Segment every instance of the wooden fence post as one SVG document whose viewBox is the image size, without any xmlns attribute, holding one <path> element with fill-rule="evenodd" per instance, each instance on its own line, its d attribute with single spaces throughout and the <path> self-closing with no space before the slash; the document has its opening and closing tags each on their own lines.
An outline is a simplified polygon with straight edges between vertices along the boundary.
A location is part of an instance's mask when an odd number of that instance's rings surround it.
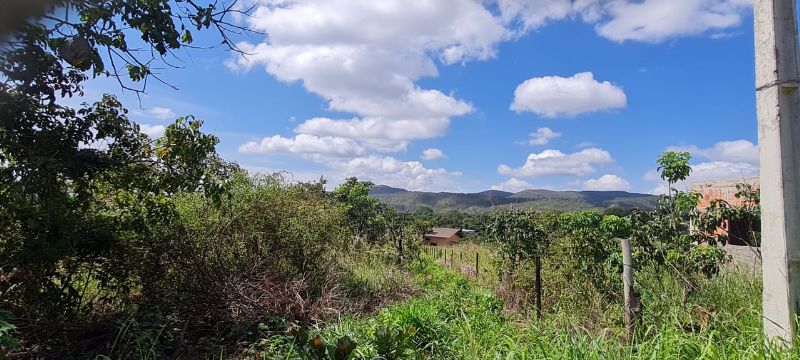
<svg viewBox="0 0 800 360">
<path fill-rule="evenodd" d="M 626 331 L 629 337 L 633 333 L 634 329 L 633 313 L 634 309 L 633 279 L 632 270 L 632 257 L 630 243 L 629 239 L 621 239 L 621 246 L 623 254 L 623 264 L 624 306 L 624 319 L 626 327 Z"/>
<path fill-rule="evenodd" d="M 535 283 L 537 314 L 537 319 L 541 319 L 542 313 L 542 299 L 541 295 L 542 291 L 541 286 L 541 256 L 537 252 L 535 259 Z"/>
<path fill-rule="evenodd" d="M 477 280 L 479 276 L 479 254 L 480 253 L 476 252 L 475 263 L 475 276 Z"/>
</svg>

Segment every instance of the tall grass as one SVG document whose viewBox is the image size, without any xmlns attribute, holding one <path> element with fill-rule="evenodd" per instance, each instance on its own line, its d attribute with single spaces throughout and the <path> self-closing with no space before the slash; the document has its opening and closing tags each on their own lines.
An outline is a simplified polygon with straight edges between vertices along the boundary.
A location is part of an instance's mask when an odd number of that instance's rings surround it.
<svg viewBox="0 0 800 360">
<path fill-rule="evenodd" d="M 347 335 L 359 343 L 353 357 L 363 359 L 381 358 L 376 348 L 376 330 L 382 327 L 397 328 L 415 327 L 416 331 L 412 337 L 413 347 L 405 352 L 406 358 L 457 359 L 776 359 L 800 359 L 800 351 L 767 344 L 762 334 L 760 307 L 761 280 L 739 270 L 730 269 L 719 276 L 704 282 L 684 300 L 681 284 L 673 278 L 654 272 L 639 272 L 636 283 L 642 292 L 644 308 L 639 326 L 633 337 L 628 340 L 622 333 L 621 308 L 610 306 L 605 309 L 604 327 L 587 328 L 584 321 L 576 321 L 582 314 L 565 311 L 550 311 L 539 321 L 507 312 L 492 290 L 429 259 L 412 267 L 414 282 L 426 291 L 416 298 L 388 307 L 374 316 L 363 318 L 345 317 L 336 322 L 320 327 L 317 331 L 328 341 Z M 288 358 L 302 358 L 301 352 L 296 352 Z"/>
</svg>

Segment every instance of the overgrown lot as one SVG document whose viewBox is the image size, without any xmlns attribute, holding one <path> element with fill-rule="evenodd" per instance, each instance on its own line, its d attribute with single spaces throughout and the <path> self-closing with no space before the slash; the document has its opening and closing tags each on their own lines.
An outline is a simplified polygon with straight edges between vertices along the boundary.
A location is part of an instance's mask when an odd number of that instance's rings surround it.
<svg viewBox="0 0 800 360">
<path fill-rule="evenodd" d="M 761 328 L 760 305 L 761 281 L 742 270 L 729 269 L 713 279 L 702 281 L 701 290 L 683 299 L 681 282 L 668 277 L 643 275 L 639 282 L 647 308 L 644 312 L 641 327 L 631 339 L 622 337 L 621 308 L 612 306 L 604 313 L 598 314 L 587 308 L 581 314 L 579 306 L 572 306 L 569 312 L 562 308 L 549 310 L 538 320 L 507 312 L 492 290 L 480 287 L 472 280 L 428 260 L 413 265 L 412 272 L 416 283 L 425 290 L 421 296 L 389 307 L 370 317 L 346 317 L 312 330 L 308 338 L 319 334 L 325 343 L 335 344 L 339 339 L 346 338 L 358 344 L 352 354 L 352 358 L 527 359 L 774 359 L 800 358 L 798 350 L 782 351 L 777 347 L 765 345 Z M 261 358 L 315 358 L 313 347 L 299 341 L 297 337 L 281 334 L 262 339 L 259 350 Z M 607 327 L 594 329 L 584 326 L 587 320 L 605 323 Z"/>
</svg>

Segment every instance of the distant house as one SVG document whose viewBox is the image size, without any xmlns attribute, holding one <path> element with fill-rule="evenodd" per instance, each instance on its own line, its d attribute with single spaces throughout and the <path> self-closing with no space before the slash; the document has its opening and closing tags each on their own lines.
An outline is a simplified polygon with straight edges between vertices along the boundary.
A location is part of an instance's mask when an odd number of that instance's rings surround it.
<svg viewBox="0 0 800 360">
<path fill-rule="evenodd" d="M 697 208 L 701 211 L 707 210 L 713 200 L 723 200 L 733 206 L 742 206 L 745 199 L 736 198 L 737 189 L 736 185 L 744 182 L 752 185 L 754 190 L 760 190 L 760 185 L 759 178 L 754 178 L 699 182 L 691 184 L 691 190 L 701 195 Z M 750 238 L 748 233 L 750 229 L 748 224 L 740 223 L 726 219 L 720 228 L 715 232 L 718 235 L 726 233 L 729 235 L 729 240 L 731 245 L 747 245 L 746 239 Z M 760 231 L 760 224 L 751 224 L 755 227 L 754 231 Z"/>
<path fill-rule="evenodd" d="M 446 228 L 433 228 L 432 230 L 425 234 L 424 241 L 424 245 L 435 246 L 446 246 L 451 245 L 458 244 L 462 235 L 462 229 Z"/>
</svg>

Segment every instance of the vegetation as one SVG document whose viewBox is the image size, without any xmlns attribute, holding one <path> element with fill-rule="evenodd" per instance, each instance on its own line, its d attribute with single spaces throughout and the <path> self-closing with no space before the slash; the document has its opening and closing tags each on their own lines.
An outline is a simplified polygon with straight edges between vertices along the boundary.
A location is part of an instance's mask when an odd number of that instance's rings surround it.
<svg viewBox="0 0 800 360">
<path fill-rule="evenodd" d="M 480 359 L 564 359 L 587 358 L 610 359 L 661 359 L 678 358 L 773 359 L 800 358 L 796 350 L 784 351 L 764 343 L 761 334 L 759 313 L 760 281 L 733 269 L 712 279 L 703 281 L 703 291 L 694 294 L 685 302 L 680 295 L 681 283 L 674 278 L 648 275 L 645 271 L 638 279 L 645 301 L 650 307 L 642 321 L 647 323 L 634 338 L 625 342 L 620 332 L 620 312 L 594 313 L 569 312 L 564 309 L 547 311 L 541 320 L 528 320 L 504 311 L 503 303 L 490 290 L 476 286 L 474 282 L 429 261 L 425 261 L 412 267 L 415 280 L 425 291 L 423 295 L 412 300 L 392 306 L 369 318 L 348 317 L 312 331 L 323 339 L 350 338 L 358 344 L 351 357 L 359 359 L 387 358 Z M 309 358 L 291 337 L 279 335 L 266 338 L 260 351 L 261 358 Z M 596 322 L 594 327 L 585 326 L 591 321 Z"/>
<path fill-rule="evenodd" d="M 443 214 L 458 212 L 470 214 L 477 214 L 489 211 L 495 208 L 530 208 L 553 211 L 606 210 L 626 213 L 633 209 L 642 209 L 649 210 L 655 207 L 658 197 L 654 195 L 630 193 L 618 191 L 574 191 L 526 190 L 516 193 L 492 190 L 478 193 L 459 193 L 410 191 L 384 186 L 377 186 L 370 192 L 374 197 L 402 211 L 415 212 L 427 212 L 432 211 Z"/>
<path fill-rule="evenodd" d="M 490 214 L 442 211 L 421 207 L 406 213 L 370 196 L 374 184 L 351 178 L 329 193 L 324 182 L 288 183 L 278 175 L 251 175 L 216 155 L 217 137 L 202 132 L 202 121 L 190 116 L 178 118 L 158 141 L 150 140 L 128 117 L 124 106 L 111 94 L 78 108 L 61 105 L 59 99 L 81 93 L 88 76 L 111 76 L 124 88 L 156 78 L 151 62 L 193 42 L 191 30 L 216 29 L 225 45 L 237 50 L 228 36 L 238 29 L 224 19 L 231 12 L 247 12 L 229 4 L 200 6 L 191 1 L 86 1 L 51 1 L 40 17 L 12 31 L 0 57 L 0 70 L 5 80 L 0 87 L 0 356 L 12 358 L 226 358 L 230 357 L 326 359 L 473 358 L 770 358 L 799 357 L 796 350 L 765 344 L 760 328 L 760 280 L 734 270 L 719 247 L 730 239 L 717 231 L 723 220 L 735 218 L 749 225 L 746 242 L 758 245 L 758 192 L 741 186 L 742 207 L 716 201 L 707 211 L 698 211 L 698 195 L 674 188 L 691 173 L 688 153 L 665 153 L 658 159 L 660 175 L 669 183 L 669 193 L 651 207 L 628 211 L 654 199 L 627 194 L 524 192 L 516 194 L 489 192 L 466 197 L 475 204 L 510 205 Z M 491 270 L 475 281 L 447 269 L 421 250 L 421 237 L 434 225 L 475 228 L 484 234 L 469 246 L 484 254 Z M 617 239 L 630 238 L 634 248 L 636 286 L 641 298 L 636 332 L 625 333 L 621 324 L 620 258 Z M 565 212 L 510 208 L 511 203 L 550 204 L 554 198 L 587 208 L 613 209 Z M 152 49 L 153 59 L 139 59 L 126 40 L 134 35 Z M 69 8 L 73 15 L 53 16 L 56 5 Z"/>
</svg>

